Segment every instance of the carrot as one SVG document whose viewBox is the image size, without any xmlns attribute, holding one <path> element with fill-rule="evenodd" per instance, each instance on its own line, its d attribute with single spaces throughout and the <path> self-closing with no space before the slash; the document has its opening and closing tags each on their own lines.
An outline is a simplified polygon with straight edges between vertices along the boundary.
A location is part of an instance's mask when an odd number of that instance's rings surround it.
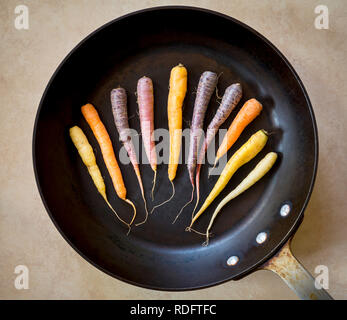
<svg viewBox="0 0 347 320">
<path fill-rule="evenodd" d="M 196 175 L 196 188 L 197 198 L 195 206 L 193 211 L 193 215 L 198 205 L 200 196 L 199 188 L 200 186 L 200 173 L 202 162 L 209 145 L 212 141 L 216 134 L 219 128 L 225 121 L 236 106 L 240 100 L 242 96 L 242 89 L 241 84 L 237 83 L 231 85 L 226 89 L 222 99 L 221 104 L 216 113 L 214 117 L 208 126 L 206 135 L 204 143 L 199 155 L 197 166 Z"/>
<path fill-rule="evenodd" d="M 99 116 L 97 111 L 92 104 L 87 104 L 81 107 L 81 111 L 83 115 L 90 127 L 99 144 L 103 157 L 105 163 L 113 183 L 114 188 L 119 198 L 131 205 L 134 211 L 133 217 L 129 225 L 132 224 L 136 216 L 136 208 L 130 200 L 126 198 L 126 189 L 120 169 L 117 161 L 115 155 L 111 140 L 106 129 Z"/>
<path fill-rule="evenodd" d="M 192 193 L 191 198 L 181 209 L 177 215 L 174 221 L 175 222 L 178 217 L 187 205 L 192 202 L 194 194 L 195 182 L 194 177 L 197 159 L 198 148 L 202 133 L 203 127 L 203 123 L 205 116 L 206 111 L 212 95 L 216 87 L 218 79 L 217 74 L 213 72 L 209 71 L 205 71 L 201 75 L 198 86 L 196 96 L 193 113 L 192 122 L 190 130 L 190 142 L 189 149 L 188 162 L 187 166 L 192 187 Z"/>
<path fill-rule="evenodd" d="M 176 176 L 176 173 L 178 165 L 181 148 L 182 126 L 182 108 L 187 89 L 187 70 L 181 63 L 172 69 L 170 74 L 168 102 L 168 121 L 170 140 L 170 149 L 168 171 L 168 175 L 170 182 L 172 186 L 172 193 L 171 197 L 160 204 L 154 207 L 151 212 L 155 211 L 155 208 L 159 207 L 168 202 L 173 198 L 175 191 L 173 181 Z"/>
<path fill-rule="evenodd" d="M 154 135 L 153 133 L 154 129 L 154 114 L 153 107 L 154 103 L 153 90 L 153 83 L 151 79 L 145 76 L 138 80 L 137 87 L 137 97 L 138 101 L 141 130 L 145 151 L 149 160 L 151 167 L 154 172 L 153 186 L 151 194 L 152 196 L 152 200 L 155 200 L 153 195 L 155 187 L 156 178 L 157 170 L 157 157 L 155 148 Z"/>
<path fill-rule="evenodd" d="M 225 187 L 235 172 L 242 166 L 248 162 L 252 159 L 262 150 L 266 143 L 268 139 L 267 133 L 263 130 L 259 130 L 259 131 L 252 135 L 248 141 L 239 149 L 233 155 L 229 160 L 222 172 L 214 187 L 198 212 L 194 216 L 189 227 L 188 226 L 187 231 L 191 231 L 190 230 L 193 224 L 198 218 L 202 214 Z"/>
<path fill-rule="evenodd" d="M 107 198 L 106 193 L 106 189 L 104 181 L 98 166 L 97 167 L 96 159 L 94 154 L 93 149 L 89 143 L 87 138 L 83 132 L 78 126 L 73 126 L 75 127 L 70 128 L 69 133 L 72 140 L 83 162 L 87 168 L 90 175 L 98 191 L 104 199 L 109 207 L 114 213 L 118 219 L 128 227 L 130 232 L 130 224 L 126 223 L 117 213 L 112 207 Z"/>
<path fill-rule="evenodd" d="M 240 110 L 231 124 L 217 152 L 215 161 L 214 166 L 215 167 L 219 159 L 229 150 L 239 137 L 247 125 L 251 123 L 260 113 L 262 110 L 262 106 L 260 102 L 253 98 L 245 102 L 244 106 Z"/>
<path fill-rule="evenodd" d="M 198 86 L 195 102 L 192 120 L 191 130 L 190 135 L 190 141 L 188 161 L 188 167 L 189 175 L 191 183 L 194 188 L 194 175 L 196 166 L 198 149 L 199 144 L 201 136 L 205 114 L 212 95 L 216 87 L 217 83 L 217 74 L 207 71 L 201 75 Z"/>
<path fill-rule="evenodd" d="M 112 110 L 116 127 L 119 134 L 120 141 L 122 142 L 128 154 L 138 180 L 139 185 L 145 206 L 146 215 L 144 220 L 136 225 L 142 224 L 146 222 L 148 215 L 147 205 L 145 199 L 144 190 L 139 167 L 138 161 L 136 155 L 135 149 L 133 143 L 131 139 L 129 125 L 128 121 L 127 104 L 127 97 L 126 92 L 124 88 L 120 87 L 111 91 L 111 98 Z"/>
<path fill-rule="evenodd" d="M 169 180 L 173 181 L 176 175 L 177 168 L 178 164 L 181 147 L 182 125 L 182 108 L 187 89 L 187 69 L 181 64 L 180 64 L 171 70 L 170 79 L 170 88 L 168 98 L 168 122 L 170 138 L 170 148 L 169 163 L 168 172 Z"/>
<path fill-rule="evenodd" d="M 208 245 L 209 241 L 209 232 L 211 228 L 216 217 L 221 210 L 227 203 L 241 194 L 251 187 L 265 175 L 273 166 L 277 159 L 277 154 L 274 152 L 269 152 L 256 166 L 239 185 L 228 194 L 218 205 L 214 212 L 206 231 L 206 240 L 203 245 Z"/>
</svg>

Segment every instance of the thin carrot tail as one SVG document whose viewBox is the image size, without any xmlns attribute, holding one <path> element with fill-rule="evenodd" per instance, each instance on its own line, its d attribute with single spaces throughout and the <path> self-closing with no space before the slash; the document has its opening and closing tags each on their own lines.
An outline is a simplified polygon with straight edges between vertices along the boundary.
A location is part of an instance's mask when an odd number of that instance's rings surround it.
<svg viewBox="0 0 347 320">
<path fill-rule="evenodd" d="M 131 228 L 130 224 L 124 221 L 117 213 L 113 208 L 107 199 L 107 198 L 104 197 L 104 198 L 106 202 L 109 207 L 120 221 L 128 227 L 128 229 L 127 236 L 130 232 Z"/>
<path fill-rule="evenodd" d="M 193 185 L 191 199 L 182 207 L 172 223 L 173 224 L 174 224 L 182 212 L 183 212 L 184 208 L 192 202 L 194 198 L 194 191 L 195 189 Z"/>
<path fill-rule="evenodd" d="M 133 217 L 130 223 L 129 224 L 130 227 L 133 222 L 136 216 L 136 208 L 133 202 L 128 199 L 124 199 L 124 201 L 131 205 L 134 211 Z"/>
<path fill-rule="evenodd" d="M 192 212 L 192 220 L 194 217 L 194 215 L 199 203 L 199 194 L 197 191 L 197 197 L 196 201 L 195 206 Z"/>
<path fill-rule="evenodd" d="M 197 234 L 204 236 L 206 236 L 206 233 L 203 233 L 198 231 L 190 226 L 188 227 L 184 230 L 190 232 L 192 231 Z"/>
<path fill-rule="evenodd" d="M 202 246 L 208 246 L 209 242 L 209 239 L 211 235 L 207 229 L 207 232 L 205 233 L 200 232 L 195 229 L 194 229 L 190 226 L 185 229 L 185 231 L 191 232 L 192 230 L 193 232 L 206 237 L 206 239 L 202 244 Z"/>
<path fill-rule="evenodd" d="M 194 174 L 189 171 L 189 176 L 192 187 L 194 188 L 195 184 Z"/>
<path fill-rule="evenodd" d="M 200 170 L 201 166 L 200 165 L 197 169 L 196 178 L 196 190 L 197 198 L 195 206 L 192 212 L 192 220 L 194 216 L 194 214 L 195 212 L 199 203 L 200 195 Z"/>
<path fill-rule="evenodd" d="M 145 213 L 146 211 L 145 219 L 141 222 L 134 225 L 137 226 L 138 226 L 145 223 L 147 221 L 149 213 L 148 212 L 147 204 L 143 190 L 141 191 L 143 192 L 141 192 L 145 207 Z"/>
<path fill-rule="evenodd" d="M 191 223 L 188 228 L 189 229 L 191 229 L 193 225 L 200 215 L 199 213 L 199 216 L 194 215 L 191 221 Z"/>
<path fill-rule="evenodd" d="M 151 215 L 153 213 L 155 209 L 163 205 L 168 202 L 174 197 L 175 193 L 175 188 L 173 182 L 170 180 L 172 187 L 173 192 L 172 193 L 171 197 L 160 204 L 153 207 L 151 211 Z"/>
<path fill-rule="evenodd" d="M 209 237 L 210 235 L 208 231 L 206 233 L 206 239 L 202 244 L 202 246 L 208 246 L 209 242 Z"/>
<path fill-rule="evenodd" d="M 151 196 L 153 202 L 154 200 L 154 193 L 156 182 L 157 170 L 155 170 L 154 173 L 153 184 L 151 192 Z"/>
<path fill-rule="evenodd" d="M 145 197 L 144 190 L 140 173 L 138 165 L 137 167 L 133 167 L 135 168 L 135 172 L 137 177 L 141 192 L 142 197 L 144 202 L 146 215 L 144 220 L 141 222 L 134 225 L 138 226 L 146 222 L 148 217 L 148 213 L 147 204 Z"/>
</svg>

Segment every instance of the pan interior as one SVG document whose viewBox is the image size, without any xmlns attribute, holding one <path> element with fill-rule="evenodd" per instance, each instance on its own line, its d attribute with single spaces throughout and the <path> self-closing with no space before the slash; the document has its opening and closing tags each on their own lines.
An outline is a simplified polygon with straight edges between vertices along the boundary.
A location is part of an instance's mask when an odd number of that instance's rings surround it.
<svg viewBox="0 0 347 320">
<path fill-rule="evenodd" d="M 203 10 L 184 8 L 162 8 L 144 11 L 118 19 L 97 31 L 80 44 L 67 58 L 53 77 L 41 102 L 34 133 L 34 167 L 39 188 L 47 209 L 56 226 L 73 247 L 89 261 L 111 275 L 137 285 L 159 289 L 180 290 L 207 286 L 240 276 L 255 267 L 285 239 L 297 224 L 307 200 L 314 179 L 317 149 L 314 119 L 304 90 L 295 74 L 282 57 L 266 40 L 248 28 L 231 19 Z M 175 181 L 176 195 L 171 202 L 155 211 L 144 225 L 133 228 L 129 236 L 98 194 L 68 135 L 68 129 L 74 125 L 80 126 L 86 134 L 96 153 L 97 161 L 105 180 L 109 201 L 123 218 L 130 220 L 131 208 L 116 196 L 95 138 L 80 112 L 80 107 L 89 101 L 96 107 L 109 133 L 118 157 L 121 144 L 113 120 L 110 101 L 110 90 L 120 85 L 127 90 L 130 127 L 140 132 L 135 91 L 138 78 L 145 75 L 153 79 L 155 102 L 155 128 L 167 128 L 167 102 L 169 74 L 172 67 L 182 62 L 188 69 L 188 90 L 184 106 L 184 127 L 188 128 L 192 115 L 197 83 L 202 72 L 208 70 L 220 74 L 218 86 L 219 96 L 230 83 L 241 82 L 243 89 L 243 99 L 221 128 L 228 128 L 232 120 L 245 101 L 254 97 L 263 104 L 263 112 L 244 132 L 228 153 L 228 158 L 257 130 L 264 129 L 272 133 L 266 146 L 258 155 L 235 174 L 225 189 L 195 225 L 196 229 L 204 231 L 218 202 L 238 184 L 267 152 L 276 151 L 280 155 L 276 165 L 265 177 L 249 190 L 228 204 L 216 220 L 212 230 L 214 235 L 208 248 L 201 246 L 204 237 L 184 231 L 190 221 L 193 205 L 186 209 L 176 223 L 171 223 L 182 205 L 190 198 L 191 189 L 186 166 L 180 164 Z M 129 197 L 138 207 L 137 223 L 144 218 L 144 208 L 136 178 L 131 165 L 120 164 Z M 167 199 L 172 192 L 167 176 L 167 165 L 159 165 L 154 204 Z M 207 178 L 209 165 L 204 165 L 201 174 L 201 200 L 205 199 L 219 176 Z M 149 165 L 140 165 L 141 172 L 149 206 L 151 207 L 150 192 L 152 185 L 153 173 Z M 213 95 L 204 123 L 209 123 L 218 107 L 217 96 Z M 289 203 L 292 209 L 289 215 L 284 218 L 278 213 L 283 203 Z M 258 232 L 267 232 L 268 238 L 261 246 L 255 241 Z M 239 263 L 231 268 L 225 262 L 233 254 L 239 257 Z M 183 141 L 183 149 L 188 142 Z"/>
</svg>

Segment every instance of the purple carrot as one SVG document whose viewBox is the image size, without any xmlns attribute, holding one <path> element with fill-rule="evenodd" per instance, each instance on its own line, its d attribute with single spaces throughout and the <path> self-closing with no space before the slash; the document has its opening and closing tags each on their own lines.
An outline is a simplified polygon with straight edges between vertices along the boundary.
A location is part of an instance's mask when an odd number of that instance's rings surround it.
<svg viewBox="0 0 347 320">
<path fill-rule="evenodd" d="M 202 133 L 203 127 L 203 123 L 206 111 L 212 95 L 216 87 L 218 79 L 217 74 L 209 71 L 205 71 L 201 76 L 199 82 L 197 90 L 193 113 L 191 128 L 190 133 L 190 143 L 189 148 L 188 163 L 187 165 L 190 179 L 193 190 L 191 200 L 186 203 L 182 208 L 176 217 L 174 223 L 182 211 L 188 204 L 192 202 L 194 194 L 195 182 L 194 175 L 197 161 L 197 157 L 198 149 Z"/>
<path fill-rule="evenodd" d="M 217 111 L 214 117 L 210 123 L 207 129 L 206 136 L 202 147 L 199 154 L 196 171 L 196 188 L 197 198 L 195 207 L 193 211 L 193 216 L 199 202 L 200 171 L 203 160 L 208 147 L 212 141 L 221 125 L 226 121 L 232 111 L 236 106 L 239 102 L 242 96 L 242 88 L 241 84 L 237 83 L 231 85 L 226 89 L 221 102 L 220 106 Z"/>
<path fill-rule="evenodd" d="M 120 87 L 111 91 L 111 101 L 113 114 L 116 127 L 119 134 L 120 140 L 123 144 L 128 154 L 130 160 L 132 164 L 138 180 L 145 207 L 146 212 L 146 216 L 143 222 L 136 224 L 138 225 L 146 222 L 148 215 L 147 205 L 145 199 L 143 186 L 136 154 L 134 146 L 131 138 L 128 120 L 127 107 L 127 97 L 125 89 Z"/>
</svg>

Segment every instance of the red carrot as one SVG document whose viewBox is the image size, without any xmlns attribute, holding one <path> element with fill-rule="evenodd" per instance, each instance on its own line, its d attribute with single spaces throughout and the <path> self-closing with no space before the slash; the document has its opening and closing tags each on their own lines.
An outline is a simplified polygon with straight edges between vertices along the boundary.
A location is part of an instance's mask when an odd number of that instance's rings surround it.
<svg viewBox="0 0 347 320">
<path fill-rule="evenodd" d="M 154 200 L 153 194 L 155 186 L 157 170 L 157 157 L 155 148 L 154 133 L 153 135 L 154 127 L 154 114 L 153 107 L 154 103 L 153 90 L 153 84 L 151 79 L 145 76 L 138 80 L 137 87 L 137 96 L 139 108 L 139 113 L 141 129 L 142 136 L 146 154 L 149 160 L 151 167 L 154 172 L 153 186 L 151 194 L 152 196 L 152 200 Z"/>
<path fill-rule="evenodd" d="M 136 224 L 139 225 L 147 221 L 148 213 L 147 206 L 145 198 L 143 186 L 138 163 L 134 146 L 131 138 L 128 120 L 127 107 L 127 98 L 125 89 L 120 87 L 111 91 L 111 100 L 112 108 L 115 124 L 119 134 L 120 139 L 124 146 L 127 152 L 137 177 L 141 191 L 142 196 L 145 206 L 146 216 L 143 222 Z"/>
</svg>

